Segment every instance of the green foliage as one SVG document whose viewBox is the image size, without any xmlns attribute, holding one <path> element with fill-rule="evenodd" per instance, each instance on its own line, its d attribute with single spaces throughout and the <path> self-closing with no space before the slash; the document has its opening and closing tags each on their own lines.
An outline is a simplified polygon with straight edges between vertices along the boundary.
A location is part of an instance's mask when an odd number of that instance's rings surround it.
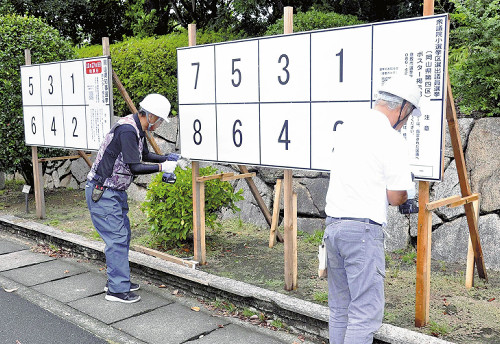
<svg viewBox="0 0 500 344">
<path fill-rule="evenodd" d="M 294 32 L 308 31 L 312 30 L 339 27 L 361 24 L 364 23 L 352 15 L 346 15 L 338 14 L 333 12 L 327 13 L 315 10 L 311 10 L 307 12 L 300 12 L 295 15 L 293 20 L 294 28 Z M 265 34 L 270 35 L 283 34 L 283 19 L 279 20 L 268 28 Z"/>
<path fill-rule="evenodd" d="M 183 170 L 177 167 L 176 172 L 177 180 L 175 184 L 162 183 L 162 173 L 158 173 L 152 180 L 148 187 L 146 201 L 142 203 L 142 210 L 145 212 L 150 229 L 153 235 L 160 237 L 165 241 L 178 244 L 186 238 L 193 226 L 192 181 L 191 169 Z M 217 221 L 217 212 L 226 207 L 234 212 L 241 210 L 234 204 L 238 201 L 242 200 L 242 190 L 234 192 L 230 182 L 222 182 L 219 178 L 205 182 L 205 223 L 209 227 L 221 226 Z M 212 175 L 218 172 L 214 167 L 210 166 L 204 168 L 200 168 L 200 176 Z"/>
<path fill-rule="evenodd" d="M 6 170 L 19 170 L 28 183 L 32 183 L 31 150 L 24 142 L 24 131 L 21 90 L 20 66 L 25 64 L 24 49 L 31 49 L 32 64 L 64 60 L 75 58 L 69 42 L 62 38 L 57 31 L 39 19 L 32 17 L 25 17 L 14 15 L 0 16 L 0 103 L 2 107 L 0 115 L 0 165 Z M 48 150 L 38 150 L 42 154 L 48 154 Z"/>
<path fill-rule="evenodd" d="M 149 93 L 159 93 L 165 95 L 170 101 L 172 105 L 172 113 L 176 114 L 178 110 L 177 89 L 177 48 L 188 46 L 187 31 L 183 29 L 165 36 L 143 38 L 129 38 L 124 41 L 110 46 L 113 68 L 136 106 Z M 235 34 L 228 31 L 206 31 L 197 33 L 197 43 L 202 44 L 226 41 L 242 38 L 243 34 Z M 114 91 L 114 110 L 116 115 L 121 116 L 129 114 L 129 109 L 115 86 Z M 102 55 L 102 46 L 90 46 L 77 50 L 78 55 L 82 58 Z"/>
<path fill-rule="evenodd" d="M 328 301 L 328 292 L 317 292 L 313 295 L 313 299 L 317 302 L 323 303 L 327 303 Z"/>
<path fill-rule="evenodd" d="M 462 113 L 479 115 L 484 114 L 488 116 L 500 115 L 500 0 L 451 0 L 456 6 L 455 12 L 451 14 L 452 23 L 456 26 L 451 32 L 450 48 L 450 77 L 457 103 Z"/>
<path fill-rule="evenodd" d="M 322 243 L 324 232 L 324 230 L 315 230 L 314 233 L 311 234 L 307 233 L 305 235 L 305 241 L 312 244 L 319 245 Z"/>
<path fill-rule="evenodd" d="M 434 321 L 430 321 L 428 329 L 429 334 L 436 337 L 443 336 L 447 335 L 451 331 L 448 325 L 447 324 L 443 324 L 437 323 Z"/>
</svg>

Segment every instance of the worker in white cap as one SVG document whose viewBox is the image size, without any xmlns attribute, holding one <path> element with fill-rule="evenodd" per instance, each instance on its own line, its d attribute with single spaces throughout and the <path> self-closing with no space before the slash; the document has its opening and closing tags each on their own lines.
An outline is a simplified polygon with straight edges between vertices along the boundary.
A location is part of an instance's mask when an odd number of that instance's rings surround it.
<svg viewBox="0 0 500 344">
<path fill-rule="evenodd" d="M 407 76 L 393 76 L 380 89 L 374 107 L 353 115 L 336 132 L 336 145 L 332 157 L 329 188 L 327 193 L 325 211 L 327 215 L 324 242 L 326 246 L 330 317 L 329 322 L 329 335 L 331 344 L 372 344 L 374 334 L 381 326 L 384 313 L 384 280 L 385 276 L 384 227 L 386 226 L 388 205 L 401 205 L 407 200 L 408 190 L 414 187 L 409 166 L 409 154 L 404 137 L 398 132 L 408 119 L 410 115 L 419 116 L 420 89 L 413 79 Z"/>
</svg>

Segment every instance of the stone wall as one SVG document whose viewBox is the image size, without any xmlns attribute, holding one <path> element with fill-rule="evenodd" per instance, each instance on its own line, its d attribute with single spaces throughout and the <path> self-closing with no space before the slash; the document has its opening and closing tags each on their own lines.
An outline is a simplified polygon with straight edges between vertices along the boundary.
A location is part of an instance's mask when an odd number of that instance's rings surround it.
<svg viewBox="0 0 500 344">
<path fill-rule="evenodd" d="M 481 193 L 479 230 L 486 266 L 493 269 L 500 270 L 500 178 L 500 118 L 486 118 L 475 120 L 471 118 L 459 118 L 460 134 L 471 184 L 472 191 Z M 447 261 L 465 263 L 468 229 L 465 218 L 464 207 L 440 208 L 433 213 L 432 257 Z M 324 229 L 325 205 L 325 197 L 329 182 L 327 173 L 294 170 L 293 187 L 298 196 L 298 230 L 309 232 Z M 61 187 L 83 188 L 89 168 L 81 158 L 71 161 L 48 163 L 45 173 L 45 187 L 49 189 Z M 398 214 L 397 207 L 390 207 L 389 213 L 387 249 L 392 251 L 416 244 L 417 226 L 417 214 L 411 216 Z M 431 184 L 431 201 L 460 194 L 457 172 L 448 132 L 446 138 L 443 182 Z M 244 180 L 237 180 L 232 182 L 236 189 L 243 189 L 245 199 L 237 204 L 241 209 L 241 213 L 222 212 L 221 217 L 225 219 L 239 217 L 243 221 L 267 228 L 267 223 Z M 249 166 L 249 170 L 258 173 L 254 180 L 266 204 L 272 212 L 273 205 L 274 186 L 278 178 L 283 178 L 283 170 Z M 154 136 L 163 153 L 178 151 L 178 121 L 175 117 L 170 123 L 162 125 Z M 146 187 L 151 179 L 150 175 L 138 176 L 128 192 L 129 197 L 138 201 L 144 200 Z M 237 165 L 216 165 L 221 171 L 239 173 Z M 207 163 L 201 163 L 202 168 Z"/>
</svg>

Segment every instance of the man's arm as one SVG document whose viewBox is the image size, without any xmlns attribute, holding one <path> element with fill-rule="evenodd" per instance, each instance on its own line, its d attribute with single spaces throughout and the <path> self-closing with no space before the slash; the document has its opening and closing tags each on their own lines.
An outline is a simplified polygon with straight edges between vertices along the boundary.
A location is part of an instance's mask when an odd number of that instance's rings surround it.
<svg viewBox="0 0 500 344">
<path fill-rule="evenodd" d="M 387 198 L 390 205 L 395 206 L 401 205 L 401 204 L 405 203 L 408 197 L 407 192 L 406 190 L 400 191 L 402 190 L 386 190 L 387 194 Z"/>
</svg>

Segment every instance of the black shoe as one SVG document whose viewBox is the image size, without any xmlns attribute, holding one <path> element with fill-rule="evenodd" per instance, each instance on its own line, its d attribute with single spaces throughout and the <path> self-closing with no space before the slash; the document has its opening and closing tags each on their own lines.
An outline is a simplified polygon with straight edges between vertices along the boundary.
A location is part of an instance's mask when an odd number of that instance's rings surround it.
<svg viewBox="0 0 500 344">
<path fill-rule="evenodd" d="M 136 291 L 140 289 L 140 285 L 135 283 L 132 283 L 131 281 L 130 286 L 130 291 Z M 104 287 L 104 291 L 107 292 L 108 290 L 108 282 L 106 282 L 106 286 Z"/>
<path fill-rule="evenodd" d="M 132 292 L 122 293 L 113 293 L 109 291 L 107 291 L 107 293 L 105 297 L 106 300 L 111 301 L 126 303 L 132 303 L 137 302 L 141 299 L 140 296 Z"/>
</svg>

